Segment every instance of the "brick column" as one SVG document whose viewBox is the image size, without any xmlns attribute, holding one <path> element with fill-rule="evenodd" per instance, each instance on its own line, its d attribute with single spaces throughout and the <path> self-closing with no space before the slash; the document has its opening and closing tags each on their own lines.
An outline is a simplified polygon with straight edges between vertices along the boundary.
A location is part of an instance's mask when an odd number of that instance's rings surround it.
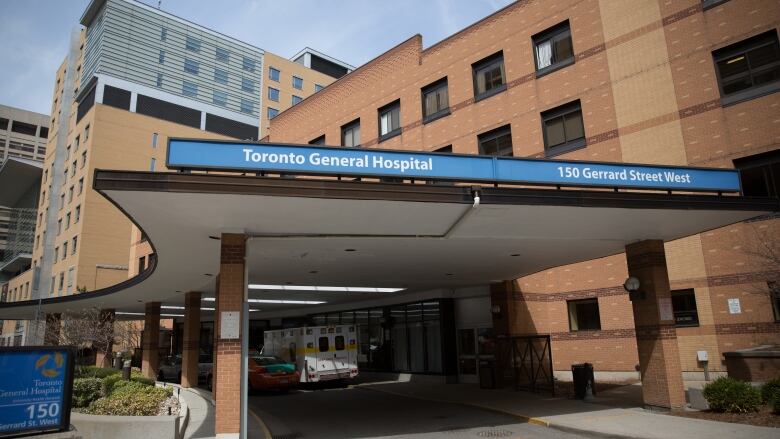
<svg viewBox="0 0 780 439">
<path fill-rule="evenodd" d="M 183 329 L 183 344 L 181 383 L 182 387 L 196 387 L 198 383 L 198 371 L 199 355 L 200 333 L 200 318 L 201 292 L 187 292 L 185 299 L 185 311 Z"/>
<path fill-rule="evenodd" d="M 142 344 L 142 373 L 145 377 L 156 380 L 158 375 L 159 365 L 159 347 L 160 325 L 160 302 L 147 302 L 145 305 L 145 319 Z"/>
<path fill-rule="evenodd" d="M 241 424 L 241 344 L 240 323 L 244 317 L 241 313 L 243 306 L 245 286 L 245 263 L 246 237 L 241 234 L 221 234 L 221 253 L 218 289 L 216 296 L 218 312 L 215 317 L 216 353 L 216 369 L 214 375 L 220 377 L 215 382 L 216 391 L 214 396 L 216 404 L 215 417 L 215 432 L 218 437 L 238 437 Z M 224 338 L 230 335 L 222 333 L 222 317 L 225 312 L 234 312 L 239 314 L 239 338 Z"/>
<path fill-rule="evenodd" d="M 638 278 L 640 282 L 640 297 L 632 301 L 639 359 L 642 377 L 643 401 L 650 408 L 657 408 L 677 410 L 684 407 L 685 399 L 675 325 L 671 305 L 671 296 L 663 240 L 646 240 L 626 246 L 626 255 L 629 275 Z"/>
<path fill-rule="evenodd" d="M 491 299 L 491 309 L 493 329 L 496 336 L 495 368 L 496 374 L 496 379 L 499 386 L 507 386 L 512 384 L 514 380 L 514 372 L 511 366 L 512 345 L 509 337 L 518 333 L 517 329 L 513 323 L 515 315 L 515 302 L 514 298 L 515 288 L 515 282 L 511 280 L 501 282 L 490 285 Z M 494 313 L 492 308 L 496 308 L 500 312 Z"/>
<path fill-rule="evenodd" d="M 44 345 L 50 345 L 55 346 L 59 345 L 61 325 L 61 313 L 51 313 L 46 315 L 46 320 L 44 338 Z"/>
<path fill-rule="evenodd" d="M 111 309 L 100 310 L 99 316 L 99 320 L 97 323 L 101 332 L 106 332 L 113 333 L 114 329 L 113 326 L 115 318 L 115 310 Z M 113 343 L 109 339 L 108 344 L 105 348 L 105 353 L 98 351 L 96 354 L 96 366 L 107 368 L 113 367 L 113 358 L 112 354 L 113 350 Z M 98 348 L 102 350 L 102 347 Z"/>
</svg>

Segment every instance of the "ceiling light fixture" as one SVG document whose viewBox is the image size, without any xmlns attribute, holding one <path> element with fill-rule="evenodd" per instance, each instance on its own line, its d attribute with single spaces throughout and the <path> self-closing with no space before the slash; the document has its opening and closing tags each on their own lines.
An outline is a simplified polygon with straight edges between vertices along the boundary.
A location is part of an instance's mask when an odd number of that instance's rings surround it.
<svg viewBox="0 0 780 439">
<path fill-rule="evenodd" d="M 332 292 L 364 292 L 387 293 L 392 293 L 404 290 L 406 288 L 388 288 L 366 287 L 354 287 L 332 286 L 314 286 L 292 285 L 275 285 L 249 284 L 247 288 L 257 290 L 273 290 L 296 291 L 309 291 Z"/>
<path fill-rule="evenodd" d="M 299 300 L 289 300 L 267 299 L 247 299 L 251 303 L 256 303 L 279 304 L 287 304 L 310 305 L 323 304 L 327 302 L 323 301 L 319 301 Z"/>
</svg>

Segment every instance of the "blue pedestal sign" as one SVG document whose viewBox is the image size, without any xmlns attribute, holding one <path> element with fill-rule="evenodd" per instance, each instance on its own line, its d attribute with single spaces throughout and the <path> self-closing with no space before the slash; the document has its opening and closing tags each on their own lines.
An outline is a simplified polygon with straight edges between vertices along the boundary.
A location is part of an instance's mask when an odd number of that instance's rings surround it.
<svg viewBox="0 0 780 439">
<path fill-rule="evenodd" d="M 282 144 L 215 141 L 182 139 L 169 139 L 166 164 L 169 169 L 222 170 L 372 177 L 388 177 L 414 179 L 472 181 L 541 185 L 723 192 L 741 192 L 738 170 L 637 164 L 536 159 L 425 152 Z"/>
<path fill-rule="evenodd" d="M 69 428 L 74 359 L 72 349 L 67 347 L 39 347 L 0 348 L 0 437 L 22 433 L 48 431 L 63 431 Z"/>
</svg>

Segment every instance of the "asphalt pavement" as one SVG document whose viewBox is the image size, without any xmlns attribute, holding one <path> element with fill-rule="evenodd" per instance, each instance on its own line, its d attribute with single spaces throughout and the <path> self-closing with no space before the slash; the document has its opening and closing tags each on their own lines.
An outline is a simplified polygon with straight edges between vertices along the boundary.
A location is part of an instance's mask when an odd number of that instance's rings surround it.
<svg viewBox="0 0 780 439">
<path fill-rule="evenodd" d="M 529 439 L 554 438 L 566 439 L 582 437 L 577 435 L 526 423 L 513 416 L 461 405 L 441 402 L 432 402 L 357 388 L 334 388 L 328 389 L 292 391 L 288 393 L 260 393 L 249 396 L 249 410 L 265 424 L 266 437 L 269 432 L 273 439 L 314 438 L 320 439 L 395 438 L 435 439 L 442 438 L 525 438 Z M 252 438 L 262 439 L 263 434 L 259 431 Z"/>
</svg>

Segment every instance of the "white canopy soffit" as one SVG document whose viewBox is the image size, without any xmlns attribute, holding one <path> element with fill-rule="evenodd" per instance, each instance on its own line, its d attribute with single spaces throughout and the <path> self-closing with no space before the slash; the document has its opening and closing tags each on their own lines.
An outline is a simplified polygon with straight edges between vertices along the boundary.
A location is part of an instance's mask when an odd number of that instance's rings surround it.
<svg viewBox="0 0 780 439">
<path fill-rule="evenodd" d="M 405 288 L 407 292 L 478 285 L 521 277 L 547 268 L 622 253 L 627 244 L 646 239 L 673 240 L 780 210 L 777 200 L 727 196 L 575 190 L 566 190 L 388 183 L 175 173 L 157 173 L 97 170 L 94 187 L 118 207 L 146 233 L 157 255 L 157 262 L 139 275 L 118 285 L 98 291 L 42 301 L 44 312 L 65 312 L 91 306 L 128 312 L 144 312 L 144 302 L 158 301 L 171 305 L 182 305 L 185 291 L 202 291 L 205 297 L 213 296 L 220 254 L 221 233 L 245 233 L 251 237 L 247 246 L 248 283 L 271 285 L 318 285 Z M 377 297 L 377 293 L 250 290 L 251 298 L 325 301 L 330 305 Z M 0 305 L 1 319 L 33 318 L 37 303 L 30 301 Z M 251 304 L 263 311 L 316 310 L 317 305 Z"/>
</svg>

